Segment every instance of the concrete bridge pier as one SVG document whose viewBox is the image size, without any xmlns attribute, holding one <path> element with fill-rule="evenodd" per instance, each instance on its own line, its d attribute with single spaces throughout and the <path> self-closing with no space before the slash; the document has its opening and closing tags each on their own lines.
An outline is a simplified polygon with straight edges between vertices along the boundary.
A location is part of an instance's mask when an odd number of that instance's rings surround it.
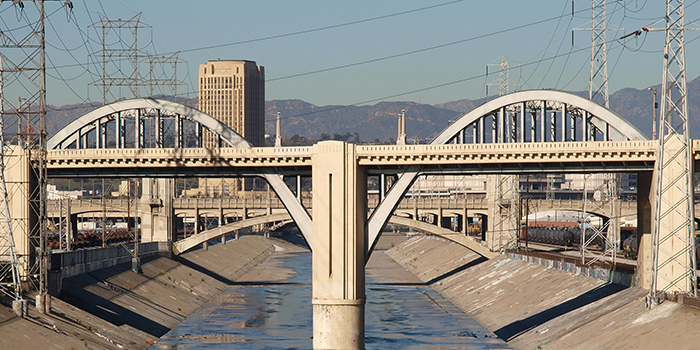
<svg viewBox="0 0 700 350">
<path fill-rule="evenodd" d="M 312 248 L 313 252 L 312 259 L 313 349 L 364 349 L 365 279 L 365 225 L 367 208 L 366 197 L 366 174 L 357 164 L 354 145 L 336 141 L 324 141 L 313 146 L 313 206 L 314 210 Z"/>
<path fill-rule="evenodd" d="M 684 162 L 675 160 L 669 157 L 684 154 L 682 135 L 667 135 L 663 163 L 663 175 L 655 170 L 652 176 L 647 176 L 644 180 L 649 180 L 644 187 L 649 189 L 649 194 L 645 196 L 638 195 L 644 202 L 638 204 L 638 211 L 650 208 L 649 215 L 639 215 L 646 226 L 646 217 L 651 218 L 649 227 L 644 226 L 638 254 L 638 269 L 642 288 L 650 288 L 669 293 L 683 293 L 695 291 L 694 268 L 693 233 L 694 218 L 693 197 L 694 190 L 692 181 L 695 171 L 693 164 L 687 169 Z M 657 209 L 661 214 L 659 220 L 660 231 L 658 235 L 657 258 L 656 263 L 652 258 L 653 249 L 652 242 L 654 237 L 646 232 L 653 233 L 654 213 Z M 655 208 L 657 201 L 654 199 L 659 189 L 655 187 L 659 176 L 664 176 L 662 185 L 664 190 L 661 194 L 660 208 Z M 690 172 L 688 182 L 685 177 L 685 172 Z M 645 198 L 652 198 L 649 205 L 645 202 Z M 655 274 L 652 267 L 655 263 L 657 267 Z M 642 191 L 641 185 L 638 191 Z"/>
<path fill-rule="evenodd" d="M 196 205 L 194 211 L 194 230 L 193 234 L 195 235 L 199 234 L 201 230 L 200 227 L 200 219 L 201 221 L 199 206 L 198 202 L 197 200 Z"/>
<path fill-rule="evenodd" d="M 4 151 L 5 178 L 6 182 L 8 204 L 11 218 L 12 232 L 15 245 L 15 249 L 19 263 L 18 271 L 21 281 L 25 284 L 29 282 L 31 264 L 36 258 L 37 254 L 30 240 L 30 232 L 36 231 L 38 223 L 37 213 L 32 210 L 29 196 L 36 193 L 36 180 L 29 159 L 29 152 L 18 146 L 8 146 Z"/>
<path fill-rule="evenodd" d="M 509 248 L 513 247 L 516 241 L 519 219 L 511 217 L 513 212 L 518 213 L 512 206 L 517 205 L 518 201 L 517 196 L 512 190 L 513 182 L 517 181 L 516 175 L 489 175 L 487 181 L 488 213 L 493 213 L 493 216 L 486 223 L 482 222 L 482 237 L 491 251 L 497 251 L 503 248 Z"/>
<path fill-rule="evenodd" d="M 141 208 L 145 208 L 141 218 L 141 242 L 172 242 L 176 225 L 173 205 L 174 191 L 174 183 L 173 179 L 160 178 L 156 179 L 150 178 L 144 178 L 142 181 L 142 187 Z"/>
<path fill-rule="evenodd" d="M 651 285 L 652 238 L 653 211 L 652 213 L 653 202 L 653 198 L 655 191 L 655 175 L 651 172 L 640 172 L 637 176 L 637 230 L 638 246 L 637 269 L 638 283 L 641 288 L 649 289 Z"/>
</svg>

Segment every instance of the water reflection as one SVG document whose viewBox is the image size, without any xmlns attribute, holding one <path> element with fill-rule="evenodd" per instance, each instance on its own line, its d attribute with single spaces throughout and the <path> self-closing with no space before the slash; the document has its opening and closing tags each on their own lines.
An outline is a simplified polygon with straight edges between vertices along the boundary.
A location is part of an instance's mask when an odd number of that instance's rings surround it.
<svg viewBox="0 0 700 350">
<path fill-rule="evenodd" d="M 270 259 L 278 259 L 282 265 L 293 269 L 295 273 L 284 282 L 247 283 L 227 289 L 163 337 L 153 347 L 157 349 L 309 349 L 312 345 L 311 266 L 311 252 L 274 255 Z M 366 286 L 367 301 L 366 310 L 366 349 L 446 349 L 509 348 L 503 342 L 433 290 L 423 285 L 402 285 L 384 284 L 368 276 Z"/>
</svg>

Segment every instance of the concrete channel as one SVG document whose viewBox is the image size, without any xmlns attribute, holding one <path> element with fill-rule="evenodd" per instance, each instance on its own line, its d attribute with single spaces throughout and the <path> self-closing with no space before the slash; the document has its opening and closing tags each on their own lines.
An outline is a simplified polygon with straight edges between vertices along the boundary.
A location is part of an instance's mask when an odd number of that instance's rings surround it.
<svg viewBox="0 0 700 350">
<path fill-rule="evenodd" d="M 696 349 L 700 348 L 700 339 L 697 335 L 697 328 L 700 323 L 700 309 L 668 301 L 650 310 L 644 305 L 648 290 L 607 282 L 596 278 L 564 271 L 548 266 L 502 255 L 492 259 L 486 259 L 463 246 L 444 239 L 430 236 L 417 236 L 387 251 L 388 255 L 417 277 L 485 326 L 515 349 Z"/>
<path fill-rule="evenodd" d="M 674 349 L 695 349 L 699 347 L 696 330 L 700 320 L 700 309 L 669 301 L 651 310 L 646 309 L 644 301 L 647 291 L 557 269 L 555 265 L 543 265 L 502 255 L 487 259 L 463 246 L 438 237 L 418 236 L 408 239 L 401 235 L 387 235 L 380 252 L 370 261 L 368 273 L 393 276 L 403 283 L 413 278 L 436 291 L 511 347 L 517 349 L 654 349 L 670 346 Z M 275 242 L 260 236 L 244 236 L 237 240 L 210 246 L 208 250 L 194 250 L 174 259 L 155 255 L 143 260 L 142 274 L 134 273 L 128 263 L 75 275 L 63 281 L 61 298 L 53 298 L 51 314 L 37 314 L 30 305 L 28 318 L 19 318 L 7 307 L 0 307 L 0 349 L 47 349 L 145 349 L 243 276 L 271 272 L 254 268 L 275 252 Z M 404 268 L 383 271 L 378 259 L 391 258 Z"/>
</svg>

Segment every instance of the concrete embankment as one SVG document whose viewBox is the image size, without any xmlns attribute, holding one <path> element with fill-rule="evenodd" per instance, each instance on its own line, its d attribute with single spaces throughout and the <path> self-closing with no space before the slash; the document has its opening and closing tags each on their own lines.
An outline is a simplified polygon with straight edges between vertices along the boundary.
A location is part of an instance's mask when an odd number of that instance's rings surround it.
<svg viewBox="0 0 700 350">
<path fill-rule="evenodd" d="M 11 309 L 0 306 L 0 349 L 143 349 L 149 347 L 149 340 L 153 341 L 177 325 L 237 279 L 275 251 L 274 241 L 258 236 L 244 236 L 237 240 L 229 240 L 226 245 L 219 244 L 211 246 L 207 251 L 197 250 L 185 253 L 173 259 L 155 257 L 142 262 L 142 274 L 132 272 L 128 263 L 64 279 L 60 299 L 53 297 L 51 314 L 41 315 L 34 310 L 30 299 L 29 314 L 26 318 L 16 317 Z"/>
<path fill-rule="evenodd" d="M 700 340 L 697 336 L 697 328 L 700 323 L 700 310 L 667 301 L 651 310 L 646 309 L 644 299 L 648 292 L 638 288 L 630 288 L 520 260 L 501 256 L 489 260 L 458 244 L 436 237 L 415 237 L 387 251 L 389 256 L 409 271 L 480 322 L 515 349 L 658 349 L 662 348 L 685 349 L 700 349 Z"/>
</svg>

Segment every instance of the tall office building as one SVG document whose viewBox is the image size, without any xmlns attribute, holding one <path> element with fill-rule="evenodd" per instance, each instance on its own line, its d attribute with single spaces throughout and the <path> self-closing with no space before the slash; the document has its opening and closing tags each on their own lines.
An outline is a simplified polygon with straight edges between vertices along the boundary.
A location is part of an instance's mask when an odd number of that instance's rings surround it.
<svg viewBox="0 0 700 350">
<path fill-rule="evenodd" d="M 254 146 L 264 146 L 265 96 L 265 88 L 264 67 L 257 65 L 254 61 L 242 60 L 213 60 L 199 66 L 199 109 L 221 121 L 238 133 Z M 227 196 L 242 196 L 244 192 L 261 186 L 249 178 L 245 181 L 233 179 L 199 179 L 199 188 L 195 193 L 206 197 Z M 217 140 L 212 133 L 207 130 L 203 130 L 203 147 L 213 148 L 217 147 Z"/>
<path fill-rule="evenodd" d="M 204 112 L 218 119 L 236 131 L 254 146 L 264 146 L 265 94 L 265 88 L 264 67 L 257 65 L 254 61 L 242 60 L 215 60 L 199 66 L 199 109 Z M 204 132 L 204 147 L 216 147 L 216 141 L 211 133 Z"/>
</svg>

